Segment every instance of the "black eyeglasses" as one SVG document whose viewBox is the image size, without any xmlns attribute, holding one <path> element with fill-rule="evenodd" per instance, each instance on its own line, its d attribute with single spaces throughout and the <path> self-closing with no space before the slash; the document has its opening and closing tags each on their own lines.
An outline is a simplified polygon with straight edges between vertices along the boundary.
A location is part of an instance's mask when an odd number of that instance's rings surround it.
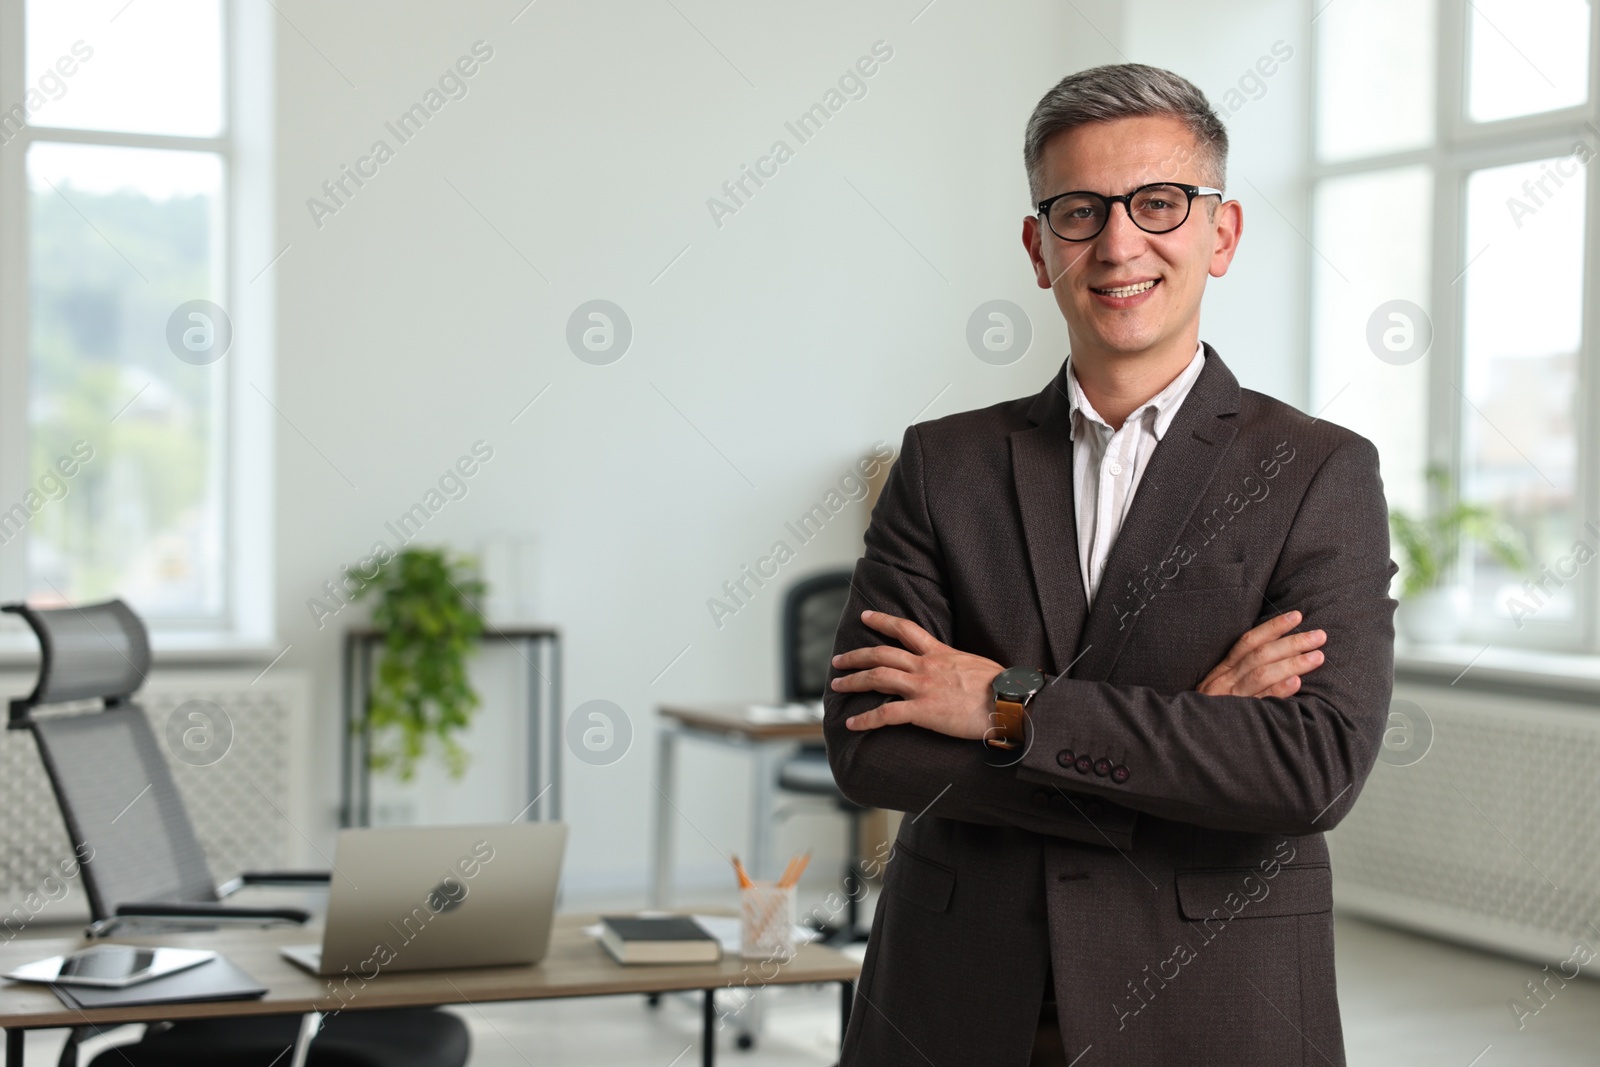
<svg viewBox="0 0 1600 1067">
<path fill-rule="evenodd" d="M 1094 239 L 1104 229 L 1114 203 L 1121 202 L 1136 226 L 1148 233 L 1159 234 L 1170 232 L 1182 226 L 1189 215 L 1194 197 L 1209 195 L 1223 196 L 1221 189 L 1167 182 L 1144 185 L 1122 195 L 1110 196 L 1088 191 L 1076 191 L 1059 194 L 1040 202 L 1036 208 L 1054 234 L 1063 240 L 1078 242 Z"/>
</svg>

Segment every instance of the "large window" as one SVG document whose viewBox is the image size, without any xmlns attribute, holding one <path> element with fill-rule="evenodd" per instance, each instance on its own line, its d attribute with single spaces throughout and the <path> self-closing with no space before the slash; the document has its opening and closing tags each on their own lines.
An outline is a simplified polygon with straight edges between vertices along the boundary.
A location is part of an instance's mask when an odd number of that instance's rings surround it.
<svg viewBox="0 0 1600 1067">
<path fill-rule="evenodd" d="M 229 17 L 235 6 L 222 0 L 174 0 L 129 4 L 124 0 L 0 0 L 4 34 L 21 33 L 23 62 L 6 68 L 0 103 L 0 177 L 7 185 L 0 213 L 7 241 L 3 302 L 8 324 L 0 344 L 0 521 L 0 595 L 47 604 L 121 596 L 158 631 L 219 634 L 250 629 L 240 617 L 240 489 L 236 456 L 242 446 L 237 408 L 243 346 L 235 330 L 241 289 L 234 204 L 239 187 Z"/>
<path fill-rule="evenodd" d="M 1390 505 L 1417 514 L 1461 499 L 1487 506 L 1519 533 L 1533 563 L 1530 571 L 1512 572 L 1478 545 L 1462 552 L 1456 578 L 1471 594 L 1465 640 L 1598 652 L 1595 616 L 1600 575 L 1600 523 L 1585 527 L 1600 505 L 1594 414 L 1600 401 L 1597 313 L 1596 165 L 1600 147 L 1595 21 L 1589 0 L 1477 0 L 1467 5 L 1420 0 L 1341 0 L 1323 6 L 1316 19 L 1311 299 L 1312 409 L 1373 439 L 1380 449 Z"/>
</svg>

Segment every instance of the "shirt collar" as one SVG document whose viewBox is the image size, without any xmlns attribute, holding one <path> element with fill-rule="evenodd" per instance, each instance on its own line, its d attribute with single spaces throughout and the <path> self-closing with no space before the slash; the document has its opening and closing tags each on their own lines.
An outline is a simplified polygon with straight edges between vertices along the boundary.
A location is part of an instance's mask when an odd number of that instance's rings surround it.
<svg viewBox="0 0 1600 1067">
<path fill-rule="evenodd" d="M 1184 370 L 1159 392 L 1133 411 L 1124 422 L 1153 415 L 1152 432 L 1157 441 L 1161 440 L 1194 382 L 1203 368 L 1205 360 L 1203 344 L 1197 344 L 1196 352 Z M 1093 407 L 1082 390 L 1071 366 L 1070 354 L 1066 374 L 1071 415 L 1070 436 L 1076 441 L 1080 420 L 1102 427 L 1109 433 L 1111 428 Z"/>
</svg>

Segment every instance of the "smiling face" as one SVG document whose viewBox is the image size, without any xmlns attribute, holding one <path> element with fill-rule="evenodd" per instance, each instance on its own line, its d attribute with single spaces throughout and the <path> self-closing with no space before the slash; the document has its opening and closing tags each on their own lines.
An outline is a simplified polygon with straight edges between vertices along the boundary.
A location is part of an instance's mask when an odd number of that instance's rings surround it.
<svg viewBox="0 0 1600 1067">
<path fill-rule="evenodd" d="M 1186 222 L 1171 232 L 1154 235 L 1136 227 L 1121 204 L 1114 204 L 1103 230 L 1094 239 L 1073 243 L 1057 237 L 1036 214 L 1024 221 L 1023 236 L 1041 288 L 1052 288 L 1068 326 L 1074 364 L 1110 364 L 1131 361 L 1187 361 L 1197 345 L 1200 307 L 1207 277 L 1224 275 L 1236 250 L 1243 220 L 1238 202 L 1197 196 Z M 1158 114 L 1087 124 L 1058 133 L 1046 145 L 1040 172 L 1040 199 L 1080 189 L 1117 196 L 1154 181 L 1170 181 L 1193 185 L 1216 185 L 1197 151 L 1195 138 L 1177 117 Z"/>
</svg>

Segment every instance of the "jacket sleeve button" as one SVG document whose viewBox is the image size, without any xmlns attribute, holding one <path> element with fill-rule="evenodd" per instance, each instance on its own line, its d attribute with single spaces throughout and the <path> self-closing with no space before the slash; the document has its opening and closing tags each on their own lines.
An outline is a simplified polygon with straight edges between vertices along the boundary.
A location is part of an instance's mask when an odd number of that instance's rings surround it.
<svg viewBox="0 0 1600 1067">
<path fill-rule="evenodd" d="M 1125 765 L 1118 765 L 1111 769 L 1110 776 L 1115 783 L 1120 784 L 1124 783 L 1130 778 L 1130 771 Z"/>
<path fill-rule="evenodd" d="M 1110 771 L 1112 766 L 1108 758 L 1102 757 L 1094 763 L 1093 769 L 1096 776 L 1105 777 Z"/>
<path fill-rule="evenodd" d="M 1093 770 L 1093 760 L 1086 754 L 1077 756 L 1075 763 L 1075 768 L 1078 773 L 1087 775 Z"/>
<path fill-rule="evenodd" d="M 1057 764 L 1064 768 L 1071 768 L 1074 764 L 1076 757 L 1074 752 L 1070 749 L 1063 749 L 1058 751 L 1056 758 Z"/>
<path fill-rule="evenodd" d="M 1048 805 L 1049 799 L 1049 794 L 1046 790 L 1042 789 L 1036 789 L 1032 795 L 1032 802 L 1037 807 L 1044 807 Z"/>
</svg>

